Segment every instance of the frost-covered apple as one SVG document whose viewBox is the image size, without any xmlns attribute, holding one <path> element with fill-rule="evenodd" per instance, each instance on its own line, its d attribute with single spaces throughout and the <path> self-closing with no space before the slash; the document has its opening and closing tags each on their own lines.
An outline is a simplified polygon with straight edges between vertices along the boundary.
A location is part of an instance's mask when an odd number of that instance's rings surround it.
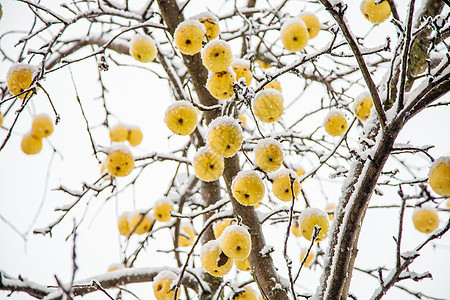
<svg viewBox="0 0 450 300">
<path fill-rule="evenodd" d="M 327 133 L 333 136 L 342 136 L 345 132 L 347 128 L 347 121 L 344 112 L 341 111 L 336 109 L 332 109 L 328 114 L 324 120 L 324 128 Z"/>
<path fill-rule="evenodd" d="M 127 236 L 129 235 L 131 230 L 130 229 L 129 218 L 130 220 L 130 212 L 124 212 L 119 218 L 117 224 L 119 232 L 122 235 Z"/>
<path fill-rule="evenodd" d="M 195 174 L 199 179 L 203 181 L 208 182 L 214 181 L 218 179 L 222 176 L 224 169 L 224 161 L 222 157 L 215 154 L 206 146 L 199 149 L 194 157 L 193 161 L 193 165 Z"/>
<path fill-rule="evenodd" d="M 284 101 L 283 97 L 280 92 L 272 88 L 268 88 L 270 89 L 265 89 L 257 93 L 254 100 L 253 105 L 254 112 L 257 118 L 262 121 L 268 123 L 272 123 L 278 121 L 281 117 L 283 113 L 284 109 Z"/>
<path fill-rule="evenodd" d="M 302 232 L 302 236 L 306 238 L 307 240 L 311 241 L 314 230 L 314 226 L 320 227 L 321 229 L 315 241 L 321 241 L 325 239 L 328 235 L 329 227 L 329 222 L 327 213 L 320 209 L 316 208 L 311 208 L 311 207 L 303 210 L 299 217 L 299 225 Z"/>
<path fill-rule="evenodd" d="M 420 232 L 428 234 L 432 232 L 438 228 L 439 224 L 439 218 L 437 213 L 436 210 L 430 207 L 420 207 L 415 210 L 413 214 L 413 223 L 415 228 Z"/>
<path fill-rule="evenodd" d="M 166 222 L 170 221 L 171 217 L 171 213 L 174 209 L 172 201 L 168 199 L 161 199 L 157 201 L 156 202 L 153 209 L 153 215 L 156 220 L 162 222 Z"/>
<path fill-rule="evenodd" d="M 234 259 L 234 263 L 237 268 L 238 269 L 242 271 L 249 271 L 251 270 L 251 266 L 248 258 L 242 260 Z"/>
<path fill-rule="evenodd" d="M 192 133 L 195 129 L 197 125 L 198 120 L 198 116 L 196 108 L 188 101 L 180 100 L 182 101 L 177 101 L 168 107 L 166 111 L 164 120 L 168 128 L 174 133 L 180 135 L 188 135 Z"/>
<path fill-rule="evenodd" d="M 386 0 L 378 4 L 375 4 L 376 0 L 365 0 L 361 3 L 360 7 L 361 11 L 366 19 L 370 21 L 371 23 L 375 24 L 379 24 L 383 22 L 388 19 L 391 13 L 391 8 L 388 1 Z"/>
<path fill-rule="evenodd" d="M 219 100 L 224 100 L 228 99 L 234 95 L 233 84 L 236 80 L 235 74 L 230 67 L 226 70 L 221 72 L 216 73 L 210 72 L 208 76 L 207 83 L 207 88 L 213 97 Z"/>
<path fill-rule="evenodd" d="M 241 124 L 240 122 L 241 127 L 245 127 L 247 123 L 247 119 L 245 115 L 244 114 L 240 114 L 237 118 L 237 119 L 241 120 Z"/>
<path fill-rule="evenodd" d="M 298 221 L 297 220 L 293 220 L 292 224 L 291 229 L 292 234 L 297 237 L 301 237 L 302 236 Z"/>
<path fill-rule="evenodd" d="M 272 175 L 273 180 L 272 189 L 273 194 L 279 199 L 286 202 L 292 201 L 293 197 L 297 197 L 301 189 L 298 177 L 294 171 L 290 170 L 282 170 Z M 293 183 L 290 182 L 292 177 Z M 292 190 L 291 186 L 293 188 L 293 192 Z"/>
<path fill-rule="evenodd" d="M 180 289 L 177 290 L 177 294 L 175 296 L 175 289 L 172 290 L 172 283 L 177 279 L 177 275 L 170 271 L 164 270 L 160 272 L 155 277 L 153 281 L 153 287 L 154 295 L 157 300 L 174 300 L 179 299 L 180 295 Z"/>
<path fill-rule="evenodd" d="M 226 71 L 230 66 L 233 60 L 232 52 L 230 45 L 226 41 L 220 40 L 214 40 L 206 44 L 202 51 L 202 62 L 205 67 L 210 71 L 216 73 Z"/>
<path fill-rule="evenodd" d="M 312 251 L 310 251 L 304 263 L 304 267 L 309 267 L 312 261 L 313 261 L 314 255 Z M 305 249 L 301 251 L 300 258 L 300 262 L 302 262 L 306 256 L 307 250 Z"/>
<path fill-rule="evenodd" d="M 196 234 L 191 224 L 189 223 L 182 223 L 180 226 L 180 233 L 178 237 L 178 243 L 180 247 L 187 247 L 191 245 L 194 241 Z"/>
<path fill-rule="evenodd" d="M 255 157 L 255 162 L 257 166 L 261 169 L 266 172 L 273 172 L 279 169 L 283 162 L 283 154 L 281 144 L 277 141 L 271 138 L 266 138 L 258 141 L 258 142 L 254 149 Z"/>
<path fill-rule="evenodd" d="M 240 225 L 235 224 L 229 226 L 225 228 L 220 238 L 221 242 L 221 248 L 225 255 L 231 258 L 236 259 L 242 260 L 247 258 L 251 252 L 252 246 L 251 238 L 249 233 L 247 229 Z"/>
<path fill-rule="evenodd" d="M 134 158 L 132 154 L 128 149 L 128 148 L 121 144 L 118 144 L 111 147 L 105 162 L 108 171 L 112 176 L 122 177 L 126 176 L 130 174 L 134 168 Z"/>
<path fill-rule="evenodd" d="M 235 155 L 240 149 L 243 141 L 243 137 L 242 130 L 240 126 L 236 120 L 230 117 L 226 116 L 222 116 L 217 118 L 210 123 L 207 135 L 207 144 L 210 150 L 217 155 L 224 157 L 231 157 Z"/>
<path fill-rule="evenodd" d="M 264 89 L 269 89 L 271 88 L 276 90 L 280 92 L 281 93 L 282 93 L 282 89 L 281 84 L 278 80 L 274 79 L 276 80 L 273 80 L 264 86 Z"/>
<path fill-rule="evenodd" d="M 202 48 L 204 40 L 206 42 L 206 29 L 203 24 L 196 20 L 187 20 L 180 23 L 175 30 L 174 35 L 174 39 L 176 47 L 178 48 L 180 52 L 186 55 L 194 55 L 200 52 Z"/>
<path fill-rule="evenodd" d="M 263 182 L 259 175 L 255 171 L 247 170 L 242 170 L 234 177 L 232 183 L 231 187 L 233 196 L 240 204 L 247 206 L 253 206 L 259 203 L 263 198 L 265 194 L 265 187 Z"/>
<path fill-rule="evenodd" d="M 141 235 L 146 233 L 150 231 L 154 223 L 154 220 L 151 215 L 145 213 L 145 211 L 140 211 L 142 212 L 137 212 L 129 218 L 129 226 L 130 232 Z"/>
<path fill-rule="evenodd" d="M 369 118 L 372 106 L 373 106 L 373 102 L 372 98 L 369 93 L 363 93 L 356 97 L 353 108 L 354 112 L 358 119 L 362 121 L 366 121 Z"/>
<path fill-rule="evenodd" d="M 233 259 L 225 255 L 222 251 L 220 246 L 220 242 L 217 240 L 210 240 L 202 246 L 200 257 L 202 266 L 205 271 L 212 275 L 216 277 L 221 277 L 229 273 L 232 268 L 233 264 Z"/>
<path fill-rule="evenodd" d="M 240 59 L 235 59 L 231 64 L 232 69 L 236 75 L 236 81 L 239 81 L 240 78 L 244 78 L 246 83 L 246 86 L 250 86 L 253 76 L 252 72 L 250 68 L 250 62 L 246 60 Z"/>
<path fill-rule="evenodd" d="M 153 61 L 156 58 L 158 51 L 154 41 L 149 36 L 145 35 L 137 35 L 131 38 L 129 51 L 131 56 L 135 59 L 141 62 L 145 63 Z"/>
<path fill-rule="evenodd" d="M 10 67 L 6 77 L 7 85 L 8 89 L 12 95 L 18 95 L 18 98 L 23 99 L 26 95 L 28 99 L 35 94 L 31 91 L 26 93 L 22 93 L 31 87 L 32 81 L 37 72 L 37 68 L 31 65 L 24 63 L 19 63 Z"/>
<path fill-rule="evenodd" d="M 53 123 L 51 119 L 46 115 L 37 115 L 39 116 L 35 117 L 32 123 L 31 134 L 37 138 L 45 138 L 49 136 L 53 133 L 54 129 Z"/>
<path fill-rule="evenodd" d="M 280 31 L 281 33 L 281 40 L 283 44 L 285 49 L 292 52 L 300 51 L 304 49 L 307 44 L 309 39 L 309 35 L 307 27 L 304 21 L 299 18 L 291 18 L 286 21 L 283 24 Z"/>
<path fill-rule="evenodd" d="M 210 41 L 216 38 L 217 38 L 220 32 L 219 20 L 215 15 L 210 12 L 203 12 L 192 18 L 196 19 L 205 26 L 206 30 L 206 34 L 208 38 L 209 42 Z"/>
<path fill-rule="evenodd" d="M 433 191 L 442 196 L 450 196 L 450 156 L 446 156 L 438 158 L 434 161 L 430 168 L 428 181 L 430 186 L 433 190 Z"/>
<path fill-rule="evenodd" d="M 309 39 L 312 39 L 316 37 L 319 33 L 321 29 L 321 24 L 317 16 L 311 13 L 304 13 L 300 15 L 300 19 L 304 22 L 307 28 L 309 36 Z"/>
<path fill-rule="evenodd" d="M 240 292 L 234 295 L 232 299 L 235 300 L 257 300 L 257 295 L 256 293 L 251 287 L 245 286 L 243 292 Z"/>
<path fill-rule="evenodd" d="M 217 240 L 219 238 L 227 226 L 237 223 L 236 222 L 236 221 L 230 218 L 225 218 L 225 219 L 218 221 L 213 224 L 213 230 L 214 236 Z"/>
</svg>

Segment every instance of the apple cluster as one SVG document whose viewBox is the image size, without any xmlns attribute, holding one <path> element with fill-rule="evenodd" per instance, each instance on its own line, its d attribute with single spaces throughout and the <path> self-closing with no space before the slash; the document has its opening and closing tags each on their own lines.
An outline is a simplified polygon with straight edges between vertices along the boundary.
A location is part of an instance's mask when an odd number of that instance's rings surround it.
<svg viewBox="0 0 450 300">
<path fill-rule="evenodd" d="M 32 121 L 31 131 L 22 138 L 21 147 L 22 150 L 25 154 L 30 155 L 36 154 L 40 152 L 42 148 L 42 139 L 48 137 L 52 134 L 54 130 L 53 121 L 46 115 L 39 115 Z"/>
</svg>

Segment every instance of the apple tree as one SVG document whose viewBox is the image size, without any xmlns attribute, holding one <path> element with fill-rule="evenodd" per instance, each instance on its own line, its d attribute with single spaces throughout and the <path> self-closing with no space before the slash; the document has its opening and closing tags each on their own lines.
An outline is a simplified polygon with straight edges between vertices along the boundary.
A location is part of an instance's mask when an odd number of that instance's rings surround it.
<svg viewBox="0 0 450 300">
<path fill-rule="evenodd" d="M 389 0 L 241 1 L 101 0 L 59 1 L 18 0 L 2 3 L 1 37 L 0 160 L 15 162 L 15 175 L 2 177 L 1 228 L 21 238 L 26 245 L 36 239 L 50 244 L 52 239 L 63 238 L 67 243 L 67 279 L 55 274 L 51 281 L 27 280 L 26 270 L 12 271 L 0 266 L 0 288 L 2 295 L 46 299 L 102 298 L 117 299 L 353 299 L 362 294 L 378 300 L 395 290 L 412 299 L 444 299 L 446 286 L 419 292 L 422 283 L 442 276 L 414 263 L 425 254 L 428 263 L 434 255 L 448 261 L 448 250 L 437 249 L 435 255 L 425 252 L 450 230 L 450 158 L 448 150 L 450 63 L 450 2 L 441 0 L 401 1 Z M 115 251 L 121 261 L 100 273 L 90 273 L 80 250 L 92 242 L 99 252 Z M 41 202 L 25 230 L 16 216 L 21 212 L 5 209 L 14 193 L 29 192 L 27 201 Z M 45 191 L 41 198 L 26 177 L 34 172 L 31 162 L 42 161 L 45 154 L 48 159 L 47 171 L 38 176 Z M 389 253 L 390 260 L 374 266 L 365 254 Z M 371 290 L 362 292 L 353 282 L 359 275 L 372 282 Z M 420 145 L 419 133 L 407 129 L 409 125 L 424 128 L 430 145 Z M 97 227 L 110 233 L 100 242 L 89 236 Z M 378 231 L 389 238 L 370 244 L 365 237 Z M 95 220 L 98 216 L 115 224 L 111 228 Z M 55 161 L 68 162 L 68 168 L 57 168 Z M 422 282 L 413 288 L 407 282 Z M 78 145 L 71 142 L 76 138 L 83 140 Z"/>
</svg>

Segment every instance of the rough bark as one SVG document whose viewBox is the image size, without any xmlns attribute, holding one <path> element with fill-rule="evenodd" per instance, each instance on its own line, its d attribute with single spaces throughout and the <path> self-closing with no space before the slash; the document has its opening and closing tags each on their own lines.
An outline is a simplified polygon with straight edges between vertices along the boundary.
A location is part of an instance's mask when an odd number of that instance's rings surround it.
<svg viewBox="0 0 450 300">
<path fill-rule="evenodd" d="M 264 299 L 270 299 L 285 300 L 289 299 L 287 293 L 284 289 L 276 288 L 276 286 L 280 284 L 280 280 L 276 272 L 272 259 L 270 255 L 263 255 L 263 250 L 266 246 L 262 228 L 254 208 L 251 206 L 244 206 L 235 200 L 231 191 L 231 183 L 234 176 L 240 171 L 239 160 L 238 156 L 236 155 L 232 157 L 225 159 L 225 170 L 223 175 L 225 180 L 228 192 L 235 212 L 241 219 L 243 224 L 248 227 L 251 235 L 252 245 L 252 249 L 249 258 L 250 263 L 252 267 L 253 276 L 257 284 Z"/>
</svg>

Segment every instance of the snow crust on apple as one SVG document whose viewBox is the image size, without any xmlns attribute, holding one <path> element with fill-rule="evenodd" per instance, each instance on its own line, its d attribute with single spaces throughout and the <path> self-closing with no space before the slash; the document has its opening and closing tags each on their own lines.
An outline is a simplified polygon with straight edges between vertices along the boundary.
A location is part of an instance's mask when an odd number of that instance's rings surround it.
<svg viewBox="0 0 450 300">
<path fill-rule="evenodd" d="M 322 210 L 318 208 L 316 208 L 311 207 L 303 210 L 300 215 L 298 221 L 300 225 L 303 221 L 303 220 L 307 219 L 313 215 L 323 216 L 324 217 L 328 219 L 328 214 Z"/>
<path fill-rule="evenodd" d="M 150 36 L 142 34 L 138 34 L 134 36 L 133 36 L 130 41 L 130 44 L 132 44 L 137 41 L 143 39 L 145 39 L 153 43 L 155 43 L 153 39 Z"/>
<path fill-rule="evenodd" d="M 205 252 L 206 253 L 214 252 L 216 249 L 220 248 L 220 241 L 216 240 L 210 240 L 202 246 L 200 256 L 203 256 Z M 219 260 L 219 257 L 218 258 Z"/>
<path fill-rule="evenodd" d="M 217 45 L 226 47 L 231 53 L 232 51 L 231 47 L 228 42 L 224 41 L 225 40 L 214 39 L 206 44 L 202 50 L 202 56 L 203 58 L 203 54 L 208 48 L 217 46 Z"/>
<path fill-rule="evenodd" d="M 206 11 L 201 13 L 200 13 L 191 17 L 190 19 L 196 20 L 201 19 L 205 19 L 209 18 L 213 20 L 217 23 L 219 22 L 219 20 L 217 16 L 212 13 L 208 11 Z"/>
<path fill-rule="evenodd" d="M 239 124 L 238 120 L 235 119 L 229 116 L 222 116 L 213 120 L 208 127 L 209 130 L 211 130 L 217 127 L 225 125 L 226 126 L 233 126 L 237 128 L 242 132 L 241 126 Z"/>
<path fill-rule="evenodd" d="M 430 206 L 424 206 L 420 207 L 416 207 L 413 212 L 412 216 L 414 217 L 418 212 L 423 211 L 427 211 L 436 212 L 436 209 L 434 207 Z"/>
<path fill-rule="evenodd" d="M 365 91 L 366 92 L 363 92 L 356 97 L 353 104 L 353 111 L 355 111 L 358 104 L 365 99 L 372 96 L 371 95 L 369 92 Z"/>
<path fill-rule="evenodd" d="M 250 170 L 242 170 L 233 178 L 231 186 L 232 190 L 235 184 L 239 179 L 255 175 L 259 177 L 258 173 L 256 171 Z"/>
<path fill-rule="evenodd" d="M 29 70 L 27 71 L 33 72 L 33 77 L 38 70 L 38 68 L 36 66 L 24 63 L 18 63 L 13 65 L 9 68 L 9 69 L 7 73 L 6 78 L 9 78 L 12 73 L 16 71 L 25 70 Z"/>
<path fill-rule="evenodd" d="M 273 145 L 281 149 L 282 149 L 282 146 L 280 142 L 272 138 L 266 138 L 258 141 L 253 150 L 255 154 L 256 153 L 258 152 L 263 148 L 268 147 L 272 145 Z"/>
<path fill-rule="evenodd" d="M 329 113 L 327 115 L 324 120 L 323 125 L 325 125 L 331 117 L 336 117 L 341 116 L 345 118 L 346 117 L 345 113 L 341 110 L 337 109 L 331 109 Z"/>
<path fill-rule="evenodd" d="M 175 280 L 177 279 L 177 275 L 174 272 L 166 270 L 164 270 L 160 272 L 155 277 L 153 281 L 156 282 L 163 280 Z"/>
<path fill-rule="evenodd" d="M 290 174 L 294 179 L 299 180 L 300 180 L 300 178 L 293 170 L 289 169 L 284 169 L 273 173 L 269 173 L 268 175 L 270 179 L 274 180 L 279 177 L 281 176 L 288 175 Z"/>
<path fill-rule="evenodd" d="M 189 107 L 195 110 L 195 109 L 194 105 L 190 102 L 185 100 L 180 100 L 178 101 L 177 101 L 168 106 L 165 113 L 167 114 L 167 112 L 168 112 L 175 108 L 182 107 Z"/>
<path fill-rule="evenodd" d="M 198 156 L 201 156 L 207 153 L 213 153 L 209 148 L 208 146 L 204 146 L 200 148 L 199 148 L 195 154 L 193 158 L 194 161 Z"/>
<path fill-rule="evenodd" d="M 248 60 L 242 59 L 236 59 L 231 63 L 231 67 L 235 66 L 236 65 L 241 65 L 250 69 L 250 62 Z"/>
<path fill-rule="evenodd" d="M 278 96 L 284 103 L 284 99 L 281 93 L 277 90 L 273 88 L 266 88 L 268 89 L 264 89 L 258 92 L 255 97 L 255 100 L 260 97 L 264 96 L 273 95 Z"/>
<path fill-rule="evenodd" d="M 206 27 L 200 22 L 198 20 L 190 19 L 191 20 L 186 20 L 178 24 L 178 25 L 175 30 L 175 32 L 180 30 L 188 26 L 196 26 L 200 28 L 204 33 L 205 35 L 206 33 Z"/>
<path fill-rule="evenodd" d="M 281 27 L 280 31 L 281 33 L 285 30 L 290 26 L 297 23 L 300 24 L 306 28 L 307 27 L 304 21 L 302 20 L 298 17 L 291 17 L 285 21 Z"/>
<path fill-rule="evenodd" d="M 439 164 L 444 163 L 449 167 L 450 167 L 450 156 L 442 156 L 435 160 L 430 167 L 429 174 L 428 178 L 434 170 Z"/>
<path fill-rule="evenodd" d="M 119 217 L 119 219 L 122 218 L 126 217 L 128 219 L 130 218 L 135 214 L 129 211 L 126 211 L 122 213 Z"/>
<path fill-rule="evenodd" d="M 249 233 L 247 229 L 244 227 L 240 225 L 234 224 L 227 226 L 222 233 L 222 234 L 219 239 L 224 239 L 222 238 L 228 234 L 228 233 L 233 232 L 241 233 L 245 234 L 249 238 L 251 238 Z"/>
<path fill-rule="evenodd" d="M 167 203 L 167 204 L 171 204 L 169 205 L 173 206 L 173 202 L 170 199 L 166 198 L 162 198 L 158 199 L 156 202 L 155 200 L 154 206 L 155 206 Z"/>
<path fill-rule="evenodd" d="M 119 143 L 113 142 L 111 146 L 105 149 L 107 153 L 110 153 L 116 151 L 121 151 L 121 152 L 129 154 L 134 157 L 132 153 L 129 149 L 125 144 L 121 142 Z"/>
</svg>

